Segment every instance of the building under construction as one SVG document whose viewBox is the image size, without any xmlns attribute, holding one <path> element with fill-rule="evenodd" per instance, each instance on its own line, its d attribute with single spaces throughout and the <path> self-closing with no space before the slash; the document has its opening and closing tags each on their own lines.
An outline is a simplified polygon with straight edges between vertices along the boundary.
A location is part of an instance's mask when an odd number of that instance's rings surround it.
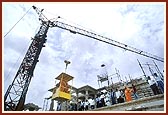
<svg viewBox="0 0 168 115">
<path fill-rule="evenodd" d="M 160 97 L 159 95 L 155 96 L 151 89 L 149 84 L 145 78 L 144 80 L 141 76 L 140 78 L 132 79 L 128 80 L 130 81 L 121 82 L 119 81 L 113 84 L 110 84 L 109 86 L 108 81 L 108 79 L 104 80 L 103 77 L 101 82 L 101 79 L 99 77 L 98 79 L 98 83 L 100 79 L 101 83 L 102 82 L 106 82 L 108 85 L 100 88 L 96 89 L 88 85 L 78 88 L 72 87 L 74 86 L 69 85 L 68 88 L 70 88 L 70 92 L 68 93 L 72 96 L 60 95 L 62 94 L 58 95 L 58 90 L 62 87 L 60 83 L 60 82 L 56 84 L 56 86 L 48 90 L 48 91 L 52 92 L 52 95 L 48 98 L 47 99 L 51 101 L 50 107 L 47 109 L 44 110 L 53 111 L 57 111 L 53 109 L 55 105 L 54 106 L 54 101 L 58 102 L 56 103 L 61 103 L 62 106 L 61 111 L 66 111 L 70 110 L 70 104 L 76 104 L 79 102 L 91 99 L 94 99 L 96 102 L 96 97 L 99 93 L 104 92 L 110 92 L 112 88 L 113 90 L 116 89 L 124 91 L 125 86 L 132 88 L 132 84 L 136 85 L 137 93 L 139 98 L 137 101 L 133 95 L 132 96 L 133 101 L 130 103 L 134 103 L 128 106 L 128 108 L 125 108 L 125 110 L 133 110 L 137 109 L 138 110 L 152 110 L 152 109 L 156 110 L 156 107 L 159 111 L 164 109 L 164 94 L 160 93 Z M 70 79 L 75 78 L 67 74 L 63 73 L 61 73 L 56 79 L 60 80 L 61 75 L 63 77 L 65 78 L 63 79 Z M 96 104 L 94 110 L 100 110 L 104 111 L 105 110 L 113 110 L 113 108 L 114 105 L 109 106 L 103 109 L 101 108 L 96 108 Z M 155 103 L 152 107 L 143 105 L 143 106 L 140 104 L 145 104 L 145 100 L 146 102 L 147 100 L 152 103 Z M 115 107 L 116 107 L 115 110 L 119 111 L 123 109 L 119 109 L 121 104 L 116 104 Z M 135 102 L 138 108 L 129 108 L 132 107 L 133 107 L 134 104 L 135 106 Z M 158 97 L 158 100 L 156 100 L 156 97 Z M 127 103 L 123 103 L 126 105 L 127 106 Z M 111 107 L 112 109 L 108 109 Z M 46 105 L 42 106 L 45 107 L 45 106 Z"/>
</svg>

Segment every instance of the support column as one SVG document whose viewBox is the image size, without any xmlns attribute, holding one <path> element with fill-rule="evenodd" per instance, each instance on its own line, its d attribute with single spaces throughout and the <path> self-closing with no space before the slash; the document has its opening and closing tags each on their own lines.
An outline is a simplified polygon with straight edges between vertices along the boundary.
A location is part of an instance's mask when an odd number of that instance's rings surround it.
<svg viewBox="0 0 168 115">
<path fill-rule="evenodd" d="M 85 100 L 88 100 L 88 95 L 89 97 L 88 90 L 86 90 L 85 95 Z"/>
<path fill-rule="evenodd" d="M 51 99 L 51 102 L 49 111 L 53 111 L 54 109 L 53 110 L 54 104 L 54 100 Z"/>
<path fill-rule="evenodd" d="M 77 106 L 77 110 L 79 110 L 78 101 L 79 103 L 78 94 L 78 90 L 76 90 L 76 96 Z"/>
<path fill-rule="evenodd" d="M 78 104 L 78 92 L 76 92 L 76 100 Z"/>
</svg>

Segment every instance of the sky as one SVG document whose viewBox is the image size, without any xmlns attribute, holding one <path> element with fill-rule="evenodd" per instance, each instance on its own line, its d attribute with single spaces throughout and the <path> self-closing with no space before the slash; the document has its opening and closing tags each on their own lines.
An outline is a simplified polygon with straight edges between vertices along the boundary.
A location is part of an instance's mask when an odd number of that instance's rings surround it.
<svg viewBox="0 0 168 115">
<path fill-rule="evenodd" d="M 163 58 L 165 57 L 165 3 L 112 3 L 56 3 L 28 3 L 24 2 L 10 3 L 5 2 L 2 9 L 3 17 L 2 16 L 3 32 L 2 38 L 3 44 L 3 71 L 4 93 L 12 82 L 26 52 L 31 42 L 31 38 L 35 36 L 40 26 L 40 21 L 38 20 L 38 16 L 31 6 L 34 5 L 44 10 L 43 13 L 49 19 L 53 19 L 88 30 L 117 41 L 147 52 Z M 29 88 L 26 98 L 26 103 L 34 103 L 42 107 L 44 98 L 48 97 L 52 94 L 47 90 L 55 86 L 55 79 L 61 72 L 65 72 L 65 65 L 64 60 L 68 60 L 71 62 L 68 66 L 66 72 L 74 77 L 73 82 L 73 86 L 77 88 L 81 87 L 85 85 L 89 85 L 96 89 L 99 88 L 97 75 L 101 75 L 106 70 L 109 76 L 115 74 L 117 69 L 123 81 L 129 80 L 129 75 L 133 78 L 139 78 L 143 76 L 142 71 L 136 59 L 140 61 L 147 75 L 151 75 L 147 66 L 146 63 L 152 64 L 151 66 L 154 70 L 153 59 L 142 56 L 108 44 L 95 40 L 91 38 L 76 34 L 73 34 L 68 31 L 54 27 L 49 29 L 47 36 L 47 41 L 39 57 L 39 63 L 37 63 Z M 155 62 L 162 73 L 165 68 L 164 63 L 156 60 Z M 113 82 L 118 82 L 118 77 L 116 75 L 112 76 Z M 22 20 L 21 18 L 29 9 L 29 11 Z M 105 64 L 105 70 L 100 65 Z M 107 86 L 107 81 L 102 84 Z M 9 31 L 14 25 L 14 27 L 9 33 Z M 62 18 L 57 19 L 58 15 Z"/>
</svg>

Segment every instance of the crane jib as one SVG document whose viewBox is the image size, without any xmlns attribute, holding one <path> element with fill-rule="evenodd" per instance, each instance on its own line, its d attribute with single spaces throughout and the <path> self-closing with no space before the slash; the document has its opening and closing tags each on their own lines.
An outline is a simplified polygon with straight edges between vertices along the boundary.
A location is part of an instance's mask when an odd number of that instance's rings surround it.
<svg viewBox="0 0 168 115">
<path fill-rule="evenodd" d="M 73 26 L 66 24 L 62 22 L 57 21 L 53 21 L 51 26 L 53 27 L 57 27 L 63 29 L 63 30 L 67 30 L 74 34 L 78 33 L 78 34 L 86 36 L 90 38 L 97 39 L 95 40 L 101 41 L 114 46 L 121 48 L 125 50 L 133 52 L 140 55 L 154 59 L 158 61 L 164 62 L 164 59 L 155 55 L 149 53 L 138 49 L 127 45 L 111 39 L 97 34 L 83 29 Z"/>
</svg>

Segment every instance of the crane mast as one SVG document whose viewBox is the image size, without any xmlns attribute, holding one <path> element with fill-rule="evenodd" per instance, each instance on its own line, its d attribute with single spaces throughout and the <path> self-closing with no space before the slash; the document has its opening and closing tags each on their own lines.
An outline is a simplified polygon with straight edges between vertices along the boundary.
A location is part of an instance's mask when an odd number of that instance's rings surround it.
<svg viewBox="0 0 168 115">
<path fill-rule="evenodd" d="M 11 85 L 10 84 L 7 90 L 4 97 L 4 110 L 8 111 L 19 111 L 23 110 L 25 100 L 29 85 L 32 77 L 33 77 L 33 73 L 36 65 L 38 61 L 39 56 L 42 49 L 45 45 L 43 44 L 46 42 L 47 32 L 49 28 L 50 21 L 43 21 L 43 19 L 40 28 L 38 32 L 33 39 L 33 40 L 30 46 L 29 47 L 27 52 L 17 72 Z"/>
<path fill-rule="evenodd" d="M 33 7 L 33 8 L 39 16 L 39 20 L 41 21 L 41 25 L 39 30 L 32 40 L 32 42 L 28 49 L 22 62 L 17 72 L 11 85 L 9 85 L 4 97 L 4 110 L 7 111 L 20 111 L 24 109 L 24 105 L 28 88 L 30 84 L 31 78 L 33 77 L 33 73 L 36 65 L 39 60 L 38 59 L 42 49 L 45 45 L 47 38 L 46 40 L 48 29 L 51 27 L 57 27 L 62 29 L 67 30 L 74 34 L 78 34 L 92 38 L 120 48 L 139 54 L 156 60 L 163 62 L 164 59 L 160 57 L 154 55 L 143 51 L 132 47 L 122 43 L 116 41 L 106 37 L 99 35 L 93 32 L 88 31 L 62 22 L 56 21 L 51 21 L 46 18 L 42 13 L 43 9 L 41 10 L 34 6 Z"/>
</svg>

